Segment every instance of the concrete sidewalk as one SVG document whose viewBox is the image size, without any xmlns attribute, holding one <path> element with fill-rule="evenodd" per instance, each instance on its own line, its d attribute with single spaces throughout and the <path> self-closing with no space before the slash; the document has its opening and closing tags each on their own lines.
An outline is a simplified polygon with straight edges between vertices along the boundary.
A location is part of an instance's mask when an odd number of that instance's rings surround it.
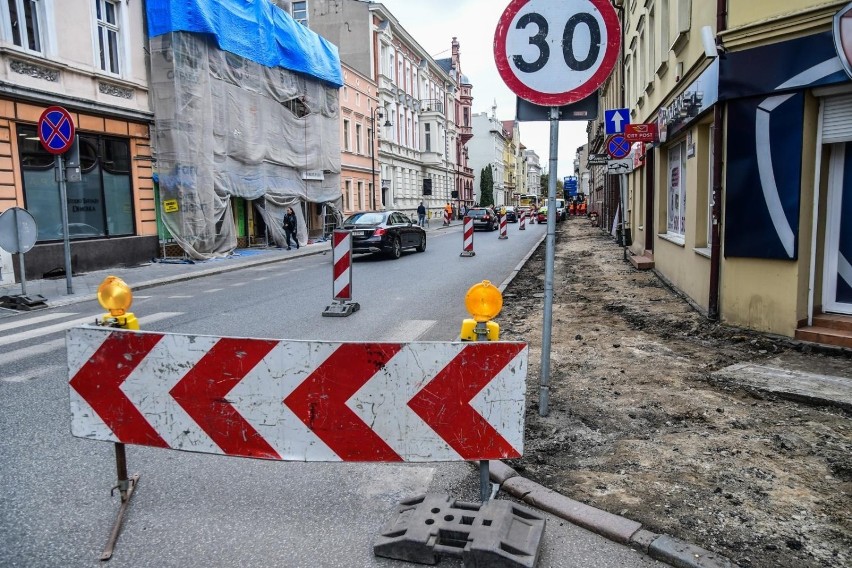
<svg viewBox="0 0 852 568">
<path fill-rule="evenodd" d="M 260 265 L 285 261 L 295 258 L 317 254 L 327 254 L 331 247 L 330 240 L 325 241 L 319 240 L 292 250 L 269 247 L 238 249 L 228 257 L 199 261 L 176 259 L 153 259 L 149 263 L 133 266 L 113 268 L 72 275 L 71 284 L 72 293 L 68 294 L 68 283 L 65 277 L 31 280 L 26 281 L 26 294 L 31 297 L 39 295 L 45 298 L 48 307 L 59 307 L 96 299 L 97 288 L 108 275 L 119 276 L 135 291 L 164 284 L 183 281 Z M 22 294 L 22 287 L 19 283 L 0 285 L 0 297 Z M 427 233 L 461 226 L 461 220 L 453 220 L 448 228 L 437 219 L 433 219 Z M 0 307 L 0 317 L 21 312 Z"/>
</svg>

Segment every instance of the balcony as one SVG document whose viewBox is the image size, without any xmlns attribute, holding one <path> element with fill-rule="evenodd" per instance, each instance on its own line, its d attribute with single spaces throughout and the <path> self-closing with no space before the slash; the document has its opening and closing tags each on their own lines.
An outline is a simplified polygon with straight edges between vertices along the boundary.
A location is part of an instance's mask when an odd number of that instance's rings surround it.
<svg viewBox="0 0 852 568">
<path fill-rule="evenodd" d="M 442 164 L 443 158 L 442 154 L 438 153 L 439 152 L 422 151 L 420 156 L 420 160 L 424 165 L 439 166 Z"/>
<path fill-rule="evenodd" d="M 468 141 L 473 137 L 472 126 L 458 125 L 458 133 L 462 144 L 464 144 Z"/>
<path fill-rule="evenodd" d="M 422 99 L 421 102 L 421 113 L 425 114 L 432 113 L 436 113 L 444 116 L 444 104 L 442 100 L 436 99 Z"/>
</svg>

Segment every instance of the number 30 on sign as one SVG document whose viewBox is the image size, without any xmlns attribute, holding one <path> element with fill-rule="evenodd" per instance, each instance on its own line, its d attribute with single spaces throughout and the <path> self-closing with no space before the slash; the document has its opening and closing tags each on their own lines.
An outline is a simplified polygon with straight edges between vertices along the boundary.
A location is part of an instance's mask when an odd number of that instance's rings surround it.
<svg viewBox="0 0 852 568">
<path fill-rule="evenodd" d="M 620 26 L 616 12 L 609 0 L 513 0 L 501 16 L 495 33 L 494 48 L 495 61 L 502 79 L 516 95 L 532 103 L 544 106 L 561 106 L 579 101 L 594 93 L 610 74 L 617 60 L 620 46 Z"/>
</svg>

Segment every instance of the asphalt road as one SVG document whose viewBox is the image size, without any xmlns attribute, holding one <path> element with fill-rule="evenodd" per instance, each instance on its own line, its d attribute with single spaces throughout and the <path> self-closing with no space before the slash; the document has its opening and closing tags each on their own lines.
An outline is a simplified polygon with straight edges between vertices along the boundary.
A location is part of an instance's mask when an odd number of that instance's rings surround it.
<svg viewBox="0 0 852 568">
<path fill-rule="evenodd" d="M 429 491 L 443 491 L 459 499 L 477 501 L 479 473 L 467 463 L 409 464 L 365 464 L 268 462 L 128 446 L 129 471 L 143 475 L 109 566 L 145 567 L 274 566 L 303 567 L 404 566 L 408 564 L 373 557 L 372 544 L 400 499 Z M 542 238 L 545 228 L 534 224 L 521 233 L 512 225 L 509 240 L 498 240 L 498 233 L 476 233 L 474 258 L 462 258 L 460 228 L 430 233 L 426 253 L 407 252 L 397 261 L 358 256 L 353 264 L 354 296 L 362 310 L 347 318 L 324 318 L 320 314 L 331 299 L 331 254 L 310 256 L 153 288 L 138 293 L 133 308 L 144 330 L 214 335 L 324 340 L 454 341 L 465 313 L 463 300 L 466 289 L 485 278 L 499 285 Z M 112 444 L 73 438 L 69 432 L 70 417 L 63 329 L 90 320 L 102 311 L 93 301 L 0 320 L 0 554 L 0 566 L 47 567 L 96 566 L 119 503 L 108 491 L 115 476 Z M 549 518 L 539 566 L 626 567 L 656 565 L 653 560 L 558 519 Z M 440 566 L 460 566 L 461 562 L 445 559 Z"/>
</svg>

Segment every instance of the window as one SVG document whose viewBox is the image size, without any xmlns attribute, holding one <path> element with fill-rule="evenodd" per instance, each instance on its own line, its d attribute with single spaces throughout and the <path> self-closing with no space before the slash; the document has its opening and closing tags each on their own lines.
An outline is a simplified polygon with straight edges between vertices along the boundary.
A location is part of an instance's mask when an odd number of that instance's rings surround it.
<svg viewBox="0 0 852 568">
<path fill-rule="evenodd" d="M 120 74 L 120 57 L 119 53 L 120 29 L 118 16 L 119 8 L 118 4 L 111 0 L 95 0 L 97 24 L 97 37 L 100 69 L 115 74 Z"/>
<path fill-rule="evenodd" d="M 10 27 L 12 42 L 16 45 L 34 52 L 42 52 L 42 46 L 41 33 L 39 23 L 39 3 L 35 0 L 3 0 L 8 10 L 8 22 Z"/>
<path fill-rule="evenodd" d="M 667 233 L 683 237 L 685 230 L 686 200 L 686 145 L 685 141 L 672 146 L 668 155 L 668 192 L 667 215 Z"/>
<path fill-rule="evenodd" d="M 344 118 L 343 125 L 343 147 L 344 151 L 350 151 L 351 142 L 350 141 L 350 121 Z"/>
<path fill-rule="evenodd" d="M 298 1 L 292 3 L 292 12 L 293 19 L 305 26 L 308 26 L 308 20 L 307 1 Z"/>
<path fill-rule="evenodd" d="M 430 123 L 424 124 L 425 138 L 425 152 L 431 152 L 431 138 Z"/>
<path fill-rule="evenodd" d="M 350 179 L 345 181 L 343 196 L 344 200 L 344 210 L 348 211 L 352 211 L 352 183 Z"/>
<path fill-rule="evenodd" d="M 362 154 L 362 124 L 355 124 L 355 146 L 356 150 L 355 150 L 357 154 Z"/>
<path fill-rule="evenodd" d="M 362 180 L 357 183 L 357 210 L 361 210 L 365 209 L 364 202 L 364 184 Z"/>
<path fill-rule="evenodd" d="M 125 139 L 87 134 L 79 134 L 82 181 L 66 183 L 69 237 L 73 239 L 112 236 L 133 235 L 135 228 L 129 141 Z M 26 208 L 36 219 L 38 230 L 38 241 L 53 241 L 63 239 L 63 229 L 59 186 L 54 177 L 54 157 L 42 149 L 34 126 L 18 126 L 18 142 Z"/>
<path fill-rule="evenodd" d="M 713 144 L 714 140 L 714 125 L 709 128 L 708 147 L 708 172 L 707 195 L 707 229 L 706 240 L 708 249 L 712 243 L 712 214 L 714 194 L 714 161 L 713 154 L 714 148 Z"/>
</svg>

